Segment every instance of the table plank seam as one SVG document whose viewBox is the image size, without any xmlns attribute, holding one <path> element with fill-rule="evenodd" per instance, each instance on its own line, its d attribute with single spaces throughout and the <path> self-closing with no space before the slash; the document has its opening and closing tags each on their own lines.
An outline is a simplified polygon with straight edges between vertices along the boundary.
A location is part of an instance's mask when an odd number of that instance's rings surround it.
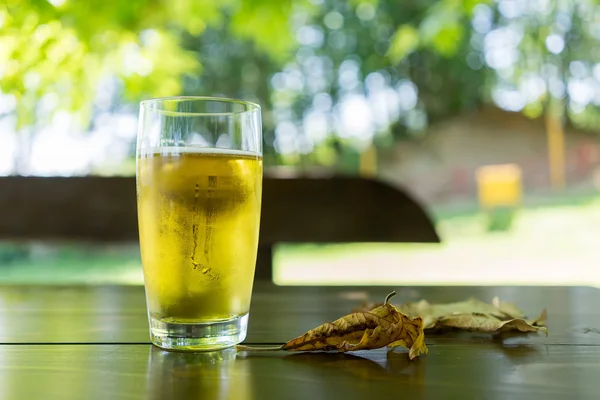
<svg viewBox="0 0 600 400">
<path fill-rule="evenodd" d="M 151 345 L 151 342 L 18 342 L 0 342 L 0 346 L 29 346 L 33 345 L 38 346 L 71 346 L 76 345 L 81 346 L 114 345 Z M 565 346 L 568 347 L 600 347 L 600 343 L 589 343 L 585 344 L 579 343 L 517 343 L 513 344 L 498 344 L 498 346 L 506 348 L 515 347 Z M 427 348 L 444 347 L 448 347 L 461 346 L 459 347 L 470 346 L 475 347 L 481 343 L 474 344 L 456 343 L 439 343 L 435 344 L 427 344 Z M 284 343 L 278 342 L 245 342 L 242 344 L 249 346 L 279 346 Z"/>
</svg>

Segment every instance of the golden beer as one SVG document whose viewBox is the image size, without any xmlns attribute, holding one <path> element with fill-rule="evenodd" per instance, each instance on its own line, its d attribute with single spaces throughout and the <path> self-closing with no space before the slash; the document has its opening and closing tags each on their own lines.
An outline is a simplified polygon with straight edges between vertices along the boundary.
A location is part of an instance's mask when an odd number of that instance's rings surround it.
<svg viewBox="0 0 600 400">
<path fill-rule="evenodd" d="M 255 153 L 232 150 L 186 147 L 151 149 L 138 158 L 137 173 L 138 210 L 141 251 L 148 306 L 151 319 L 169 323 L 189 324 L 228 320 L 248 314 L 257 252 L 262 186 L 262 157 Z"/>
</svg>

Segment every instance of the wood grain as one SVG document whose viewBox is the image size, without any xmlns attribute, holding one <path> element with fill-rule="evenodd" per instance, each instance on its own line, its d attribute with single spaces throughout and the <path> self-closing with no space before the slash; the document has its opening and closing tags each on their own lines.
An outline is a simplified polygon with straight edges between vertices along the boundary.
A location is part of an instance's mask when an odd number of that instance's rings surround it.
<svg viewBox="0 0 600 400">
<path fill-rule="evenodd" d="M 249 400 L 261 399 L 380 399 L 403 398 L 419 399 L 596 398 L 600 390 L 600 317 L 595 305 L 600 302 L 600 291 L 590 287 L 446 287 L 396 288 L 398 302 L 426 298 L 433 302 L 455 301 L 472 296 L 487 300 L 497 295 L 505 300 L 516 301 L 528 314 L 535 314 L 544 306 L 548 307 L 550 336 L 522 335 L 510 337 L 453 333 L 426 337 L 429 354 L 409 363 L 405 350 L 378 350 L 343 354 L 235 353 L 232 349 L 210 353 L 168 353 L 148 344 L 143 288 L 134 286 L 0 286 L 0 339 L 4 344 L 0 345 L 0 399 L 164 399 L 193 398 Z M 321 323 L 338 317 L 366 299 L 381 299 L 393 288 L 373 287 L 280 287 L 260 281 L 255 287 L 248 340 L 257 344 L 281 342 Z"/>
<path fill-rule="evenodd" d="M 590 305 L 600 304 L 600 290 L 586 287 L 418 287 L 414 288 L 382 287 L 281 287 L 265 282 L 256 282 L 254 290 L 247 341 L 253 343 L 282 343 L 326 321 L 332 321 L 349 312 L 364 300 L 381 300 L 392 290 L 397 290 L 398 294 L 394 301 L 399 303 L 424 298 L 431 302 L 446 302 L 462 300 L 472 296 L 488 301 L 497 296 L 504 300 L 516 302 L 529 316 L 537 316 L 543 308 L 548 308 L 550 337 L 536 334 L 502 338 L 504 344 L 557 344 L 600 345 L 600 309 Z M 24 285 L 20 286 L 0 286 L 0 343 L 149 343 L 143 286 L 47 286 Z M 489 342 L 493 339 L 488 335 L 452 334 L 428 337 L 428 344 Z"/>
<path fill-rule="evenodd" d="M 148 345 L 43 345 L 0 346 L 0 398 L 13 400 L 48 399 L 233 399 L 238 400 L 271 399 L 393 399 L 398 398 L 421 399 L 532 399 L 596 398 L 600 387 L 600 346 L 533 345 L 529 346 L 504 346 L 492 343 L 471 344 L 431 345 L 429 354 L 412 362 L 408 361 L 405 353 L 380 350 L 358 352 L 354 354 L 286 354 L 282 352 L 258 355 L 238 354 L 231 352 L 186 354 L 165 352 Z"/>
</svg>

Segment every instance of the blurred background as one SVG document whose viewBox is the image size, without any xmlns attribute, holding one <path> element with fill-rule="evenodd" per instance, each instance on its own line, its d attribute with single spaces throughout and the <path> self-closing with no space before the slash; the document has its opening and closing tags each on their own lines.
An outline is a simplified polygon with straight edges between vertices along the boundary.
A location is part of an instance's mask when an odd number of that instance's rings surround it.
<svg viewBox="0 0 600 400">
<path fill-rule="evenodd" d="M 265 171 L 274 176 L 332 173 L 375 178 L 406 191 L 427 209 L 442 240 L 441 244 L 378 243 L 318 244 L 279 244 L 274 254 L 274 280 L 281 284 L 600 284 L 600 156 L 600 3 L 594 0 L 426 0 L 416 1 L 376 0 L 224 0 L 219 2 L 188 0 L 88 0 L 7 0 L 0 8 L 0 176 L 134 176 L 138 102 L 149 97 L 184 95 L 228 96 L 255 101 L 263 106 Z M 0 244 L 0 282 L 57 282 L 142 283 L 138 244 L 95 245 L 5 241 Z"/>
</svg>

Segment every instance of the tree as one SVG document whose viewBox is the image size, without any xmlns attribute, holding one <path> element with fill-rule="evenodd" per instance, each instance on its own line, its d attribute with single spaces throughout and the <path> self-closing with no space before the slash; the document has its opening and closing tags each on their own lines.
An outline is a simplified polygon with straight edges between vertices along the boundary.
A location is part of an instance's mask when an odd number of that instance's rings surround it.
<svg viewBox="0 0 600 400">
<path fill-rule="evenodd" d="M 319 8 L 312 13 L 301 13 L 295 18 L 298 23 L 296 35 L 300 45 L 295 58 L 289 61 L 281 72 L 275 74 L 272 79 L 273 93 L 271 97 L 277 128 L 275 149 L 293 163 L 308 157 L 311 163 L 331 164 L 332 160 L 348 153 L 344 149 L 349 145 L 360 152 L 372 143 L 386 146 L 396 140 L 417 138 L 425 132 L 429 123 L 463 111 L 479 103 L 486 73 L 479 67 L 471 68 L 466 61 L 470 51 L 469 38 L 471 15 L 477 2 L 435 1 L 408 2 L 324 0 Z M 324 147 L 332 151 L 323 151 Z"/>
<path fill-rule="evenodd" d="M 116 80 L 121 101 L 135 103 L 142 97 L 173 96 L 183 92 L 183 78 L 197 76 L 202 72 L 202 60 L 197 53 L 182 46 L 182 38 L 189 36 L 199 37 L 209 26 L 222 25 L 226 11 L 229 32 L 241 41 L 252 41 L 257 48 L 270 54 L 273 59 L 281 58 L 294 43 L 288 25 L 287 17 L 291 8 L 291 0 L 276 2 L 265 0 L 227 0 L 218 2 L 187 0 L 163 0 L 99 1 L 32 0 L 28 2 L 10 2 L 0 7 L 0 64 L 2 68 L 1 92 L 10 99 L 11 106 L 5 113 L 15 116 L 22 143 L 18 169 L 26 172 L 30 138 L 60 110 L 76 115 L 83 127 L 87 124 L 98 103 L 98 82 L 105 80 Z"/>
<path fill-rule="evenodd" d="M 340 159 L 352 156 L 370 146 L 387 146 L 395 141 L 421 138 L 429 124 L 488 102 L 535 118 L 548 110 L 581 127 L 597 127 L 600 86 L 600 55 L 594 43 L 600 36 L 596 23 L 600 9 L 594 0 L 552 0 L 540 3 L 509 0 L 432 0 L 405 2 L 386 0 L 305 0 L 301 1 L 229 0 L 218 2 L 186 0 L 79 1 L 57 0 L 34 0 L 26 3 L 14 2 L 0 10 L 0 65 L 4 65 L 0 89 L 14 99 L 8 113 L 15 116 L 24 142 L 58 110 L 77 111 L 83 124 L 99 106 L 98 81 L 111 78 L 118 88 L 109 104 L 136 104 L 140 98 L 181 94 L 217 94 L 256 100 L 263 105 L 266 162 L 314 165 L 350 164 Z"/>
</svg>

